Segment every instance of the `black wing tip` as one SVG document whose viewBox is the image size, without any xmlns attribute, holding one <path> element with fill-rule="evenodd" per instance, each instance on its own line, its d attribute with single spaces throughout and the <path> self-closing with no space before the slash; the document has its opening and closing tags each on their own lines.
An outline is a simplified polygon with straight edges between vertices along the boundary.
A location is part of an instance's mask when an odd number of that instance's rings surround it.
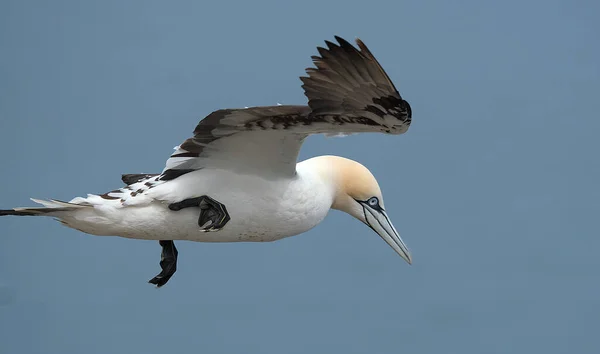
<svg viewBox="0 0 600 354">
<path fill-rule="evenodd" d="M 372 57 L 372 55 L 370 51 L 363 41 L 359 37 L 355 37 L 355 43 L 357 44 L 358 48 L 342 37 L 334 34 L 334 37 L 337 42 L 337 44 L 327 40 L 324 41 L 327 47 L 317 46 L 317 50 L 321 56 L 311 56 L 312 61 L 319 60 L 323 60 L 325 55 L 328 53 L 332 53 L 338 49 L 342 49 L 351 51 Z"/>
<path fill-rule="evenodd" d="M 331 51 L 331 50 L 339 47 L 338 44 L 332 42 L 328 40 L 326 40 L 324 41 L 327 47 L 328 48 L 323 48 L 323 49 Z"/>
<path fill-rule="evenodd" d="M 343 38 L 339 36 L 335 35 L 334 37 L 337 41 L 338 42 L 340 47 L 344 49 L 349 49 L 356 50 L 356 49 L 353 45 Z"/>
<path fill-rule="evenodd" d="M 315 64 L 319 62 L 323 62 L 328 54 L 333 55 L 336 50 L 339 49 L 352 50 L 358 53 L 362 53 L 353 46 L 353 45 L 340 36 L 334 35 L 335 40 L 338 42 L 337 44 L 327 40 L 324 41 L 327 47 L 317 46 L 316 48 L 320 55 L 312 55 L 311 59 Z M 310 76 L 311 72 L 318 71 L 318 68 L 310 67 L 305 68 L 305 72 Z M 303 78 L 309 78 L 301 75 L 300 79 L 304 82 Z M 356 41 L 360 41 L 357 37 Z"/>
<path fill-rule="evenodd" d="M 334 35 L 334 37 L 339 44 L 339 46 L 346 49 L 350 49 L 354 50 L 363 54 L 369 54 L 371 53 L 367 46 L 365 44 L 359 37 L 355 37 L 354 40 L 358 48 L 342 37 L 337 35 Z"/>
<path fill-rule="evenodd" d="M 334 35 L 334 37 L 338 43 L 342 44 L 344 43 L 348 43 L 349 45 L 349 42 L 342 37 L 338 35 Z M 359 38 L 357 37 L 355 37 L 355 40 L 359 40 Z"/>
<path fill-rule="evenodd" d="M 330 56 L 334 57 L 341 54 L 338 53 L 340 49 L 351 52 L 368 59 L 376 61 L 378 66 L 379 64 L 369 49 L 359 37 L 355 37 L 355 41 L 358 47 L 358 48 L 342 37 L 338 35 L 333 36 L 337 43 L 327 40 L 323 40 L 327 47 L 319 46 L 315 47 L 320 55 L 312 55 L 311 58 L 315 64 L 327 61 L 326 57 Z M 320 70 L 314 67 L 309 67 L 304 69 L 309 78 L 311 73 Z M 301 76 L 300 79 L 301 79 L 307 76 Z"/>
<path fill-rule="evenodd" d="M 328 48 L 318 47 L 317 48 L 319 51 L 324 50 L 329 52 L 334 51 L 340 48 L 346 50 L 358 51 L 356 47 L 351 44 L 351 43 L 342 37 L 337 35 L 334 35 L 334 37 L 337 42 L 338 43 L 334 43 L 328 40 L 324 41 L 327 47 Z"/>
</svg>

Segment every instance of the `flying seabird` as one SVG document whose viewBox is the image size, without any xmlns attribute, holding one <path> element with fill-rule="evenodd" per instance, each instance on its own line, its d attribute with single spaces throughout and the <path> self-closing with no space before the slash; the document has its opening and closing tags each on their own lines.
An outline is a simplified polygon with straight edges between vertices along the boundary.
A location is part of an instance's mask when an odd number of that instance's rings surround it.
<svg viewBox="0 0 600 354">
<path fill-rule="evenodd" d="M 178 253 L 173 241 L 180 240 L 203 242 L 258 242 L 273 241 L 305 232 L 319 224 L 331 209 L 341 210 L 366 224 L 410 264 L 411 253 L 394 227 L 386 211 L 380 187 L 371 172 L 358 162 L 338 156 L 319 156 L 297 163 L 298 154 L 304 140 L 311 134 L 342 135 L 365 132 L 401 134 L 408 130 L 412 115 L 410 104 L 403 99 L 388 76 L 370 51 L 360 39 L 356 39 L 357 48 L 336 35 L 337 44 L 325 40 L 327 48 L 318 47 L 319 56 L 311 56 L 316 67 L 306 69 L 308 76 L 300 78 L 309 105 L 282 105 L 216 110 L 199 122 L 192 136 L 177 147 L 160 174 L 122 174 L 123 187 L 100 195 L 89 194 L 86 198 L 77 197 L 68 202 L 31 199 L 44 207 L 29 207 L 0 210 L 0 215 L 35 216 L 48 216 L 56 218 L 64 225 L 88 234 L 158 240 L 162 248 L 160 265 L 163 270 L 148 282 L 161 287 L 175 274 Z"/>
</svg>

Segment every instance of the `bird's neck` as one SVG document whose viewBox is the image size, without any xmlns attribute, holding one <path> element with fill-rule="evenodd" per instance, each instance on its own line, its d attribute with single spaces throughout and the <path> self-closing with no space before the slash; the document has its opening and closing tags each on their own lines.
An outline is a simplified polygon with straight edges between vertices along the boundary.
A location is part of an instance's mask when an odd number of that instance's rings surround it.
<svg viewBox="0 0 600 354">
<path fill-rule="evenodd" d="M 332 209 L 340 209 L 343 203 L 345 193 L 343 193 L 341 179 L 342 179 L 336 166 L 332 161 L 330 156 L 319 156 L 311 158 L 298 163 L 297 168 L 297 172 L 300 179 L 308 188 L 318 191 L 320 198 L 327 201 Z"/>
</svg>

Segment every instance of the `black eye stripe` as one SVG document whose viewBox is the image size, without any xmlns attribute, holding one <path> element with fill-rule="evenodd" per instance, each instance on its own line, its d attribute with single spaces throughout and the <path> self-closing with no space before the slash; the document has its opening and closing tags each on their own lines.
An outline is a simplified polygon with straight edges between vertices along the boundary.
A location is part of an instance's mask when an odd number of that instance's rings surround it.
<svg viewBox="0 0 600 354">
<path fill-rule="evenodd" d="M 379 203 L 379 199 L 376 197 L 374 196 L 365 200 L 361 200 L 355 199 L 358 203 L 368 206 L 372 209 L 379 211 L 383 211 L 383 209 L 380 205 Z"/>
</svg>

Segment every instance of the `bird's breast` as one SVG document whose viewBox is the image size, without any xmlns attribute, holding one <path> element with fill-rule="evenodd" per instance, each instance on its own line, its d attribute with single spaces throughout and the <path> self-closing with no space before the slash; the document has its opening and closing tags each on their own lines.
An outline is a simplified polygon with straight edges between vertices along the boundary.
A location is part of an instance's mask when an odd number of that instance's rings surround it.
<svg viewBox="0 0 600 354">
<path fill-rule="evenodd" d="M 298 179 L 287 181 L 267 181 L 262 185 L 255 185 L 252 190 L 239 190 L 236 198 L 231 198 L 230 205 L 230 213 L 231 219 L 229 229 L 237 234 L 240 241 L 271 241 L 298 234 L 308 231 L 317 225 L 326 217 L 331 205 L 331 200 L 317 182 Z"/>
<path fill-rule="evenodd" d="M 190 181 L 180 184 L 176 189 L 181 195 L 176 198 L 182 199 L 207 195 L 226 206 L 230 219 L 222 230 L 214 232 L 199 232 L 195 217 L 200 211 L 194 207 L 176 212 L 169 212 L 173 228 L 180 230 L 174 238 L 205 242 L 231 242 L 248 241 L 261 242 L 272 241 L 302 233 L 309 230 L 321 222 L 327 214 L 332 203 L 332 197 L 327 188 L 319 179 L 311 175 L 298 175 L 289 179 L 277 179 L 271 180 L 249 175 L 241 175 L 224 171 L 204 171 L 203 175 L 200 170 Z"/>
</svg>

